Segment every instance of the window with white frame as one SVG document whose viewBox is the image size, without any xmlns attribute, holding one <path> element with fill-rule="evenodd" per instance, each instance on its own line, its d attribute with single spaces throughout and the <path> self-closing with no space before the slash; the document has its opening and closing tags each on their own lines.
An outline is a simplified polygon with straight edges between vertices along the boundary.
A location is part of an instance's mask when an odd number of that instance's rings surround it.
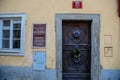
<svg viewBox="0 0 120 80">
<path fill-rule="evenodd" d="M 25 37 L 24 39 L 25 33 L 25 27 L 26 15 L 24 14 L 0 14 L 0 55 L 23 55 L 24 53 L 24 45 Z"/>
</svg>

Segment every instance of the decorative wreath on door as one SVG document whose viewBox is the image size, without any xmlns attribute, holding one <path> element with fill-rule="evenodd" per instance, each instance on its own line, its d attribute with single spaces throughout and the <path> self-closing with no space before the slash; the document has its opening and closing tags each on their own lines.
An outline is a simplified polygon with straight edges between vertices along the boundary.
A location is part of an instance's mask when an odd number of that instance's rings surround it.
<svg viewBox="0 0 120 80">
<path fill-rule="evenodd" d="M 79 63 L 81 59 L 79 58 L 81 57 L 80 50 L 78 49 L 73 49 L 72 54 L 72 59 L 74 62 L 75 63 Z"/>
</svg>

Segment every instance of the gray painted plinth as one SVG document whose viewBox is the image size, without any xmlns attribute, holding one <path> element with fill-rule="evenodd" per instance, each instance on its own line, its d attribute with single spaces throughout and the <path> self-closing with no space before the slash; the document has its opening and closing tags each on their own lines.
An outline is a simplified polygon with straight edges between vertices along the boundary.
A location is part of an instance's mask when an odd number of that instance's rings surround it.
<svg viewBox="0 0 120 80">
<path fill-rule="evenodd" d="M 118 70 L 106 69 L 107 70 L 102 70 L 100 77 L 100 80 L 120 80 L 120 69 Z"/>
<path fill-rule="evenodd" d="M 48 69 L 41 71 L 34 71 L 33 72 L 32 67 L 17 67 L 13 66 L 15 67 L 11 66 L 0 66 L 0 80 L 56 80 L 56 70 L 54 69 Z"/>
</svg>

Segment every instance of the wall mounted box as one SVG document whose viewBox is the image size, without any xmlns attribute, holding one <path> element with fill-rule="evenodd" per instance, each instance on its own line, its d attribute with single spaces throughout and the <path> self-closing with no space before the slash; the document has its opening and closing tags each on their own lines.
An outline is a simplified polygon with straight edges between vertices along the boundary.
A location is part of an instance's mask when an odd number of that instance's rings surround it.
<svg viewBox="0 0 120 80">
<path fill-rule="evenodd" d="M 113 51 L 112 47 L 104 47 L 104 56 L 107 57 L 112 57 L 113 55 Z"/>
<path fill-rule="evenodd" d="M 37 52 L 37 51 L 33 53 L 34 57 L 33 62 L 33 70 L 45 70 L 46 60 L 46 55 L 45 54 L 47 53 L 43 52 Z"/>
</svg>

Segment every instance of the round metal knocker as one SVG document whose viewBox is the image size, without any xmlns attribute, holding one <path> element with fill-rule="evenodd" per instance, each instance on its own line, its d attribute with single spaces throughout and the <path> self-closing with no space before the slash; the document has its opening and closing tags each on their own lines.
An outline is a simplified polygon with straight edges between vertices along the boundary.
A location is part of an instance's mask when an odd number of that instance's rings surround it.
<svg viewBox="0 0 120 80">
<path fill-rule="evenodd" d="M 75 30 L 72 34 L 74 38 L 79 38 L 80 36 L 80 32 L 76 30 L 76 32 Z"/>
</svg>

